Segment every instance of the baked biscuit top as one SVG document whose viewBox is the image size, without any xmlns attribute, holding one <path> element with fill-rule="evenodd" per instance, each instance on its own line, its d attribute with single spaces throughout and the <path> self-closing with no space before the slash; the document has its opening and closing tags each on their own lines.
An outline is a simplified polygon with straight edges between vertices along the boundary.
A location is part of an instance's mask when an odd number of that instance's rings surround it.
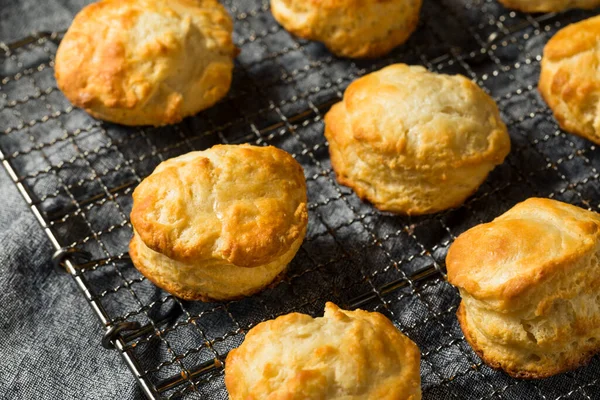
<svg viewBox="0 0 600 400">
<path fill-rule="evenodd" d="M 395 64 L 356 80 L 348 87 L 341 102 L 335 105 L 326 117 L 326 124 L 330 125 L 337 142 L 343 146 L 355 141 L 370 147 L 376 152 L 389 156 L 387 162 L 417 169 L 454 167 L 487 161 L 500 164 L 510 149 L 510 140 L 494 101 L 472 81 L 460 75 L 451 76 L 429 72 L 424 67 Z"/>
<path fill-rule="evenodd" d="M 61 43 L 57 53 L 55 70 L 58 86 L 74 105 L 84 108 L 94 116 L 126 124 L 151 124 L 158 125 L 175 122 L 211 104 L 229 89 L 232 60 L 237 51 L 231 40 L 232 21 L 223 7 L 215 0 L 104 0 L 85 7 L 76 17 Z M 133 114 L 114 115 L 119 108 Z"/>
<path fill-rule="evenodd" d="M 584 52 L 597 50 L 600 39 L 600 16 L 581 21 L 581 22 L 569 25 L 557 32 L 548 42 L 544 49 L 544 57 L 552 61 L 556 61 L 565 58 L 569 58 Z"/>
<path fill-rule="evenodd" d="M 306 314 L 292 313 L 259 324 L 250 330 L 241 346 L 231 351 L 226 359 L 225 381 L 231 400 L 252 399 L 334 399 L 355 400 L 361 399 L 384 400 L 416 400 L 421 398 L 420 377 L 420 353 L 418 347 L 381 314 L 362 310 L 350 311 L 341 310 L 334 303 L 326 303 L 324 317 L 314 318 Z"/>
<path fill-rule="evenodd" d="M 477 226 L 460 235 L 450 248 L 446 260 L 449 281 L 479 300 L 518 301 L 520 297 L 557 272 L 567 273 L 570 266 L 583 256 L 597 250 L 600 238 L 600 215 L 574 206 L 550 199 L 530 198 L 514 207 L 491 222 Z"/>
<path fill-rule="evenodd" d="M 600 73 L 598 67 L 600 63 L 600 15 L 568 26 L 557 32 L 546 44 L 542 60 L 539 87 L 540 92 L 552 110 L 555 117 L 563 129 L 584 137 L 600 144 L 600 104 L 598 100 L 600 93 Z"/>
<path fill-rule="evenodd" d="M 258 147 L 246 145 L 218 145 L 208 150 L 189 153 L 163 162 L 133 192 L 134 205 L 131 214 L 131 222 L 146 246 L 175 260 L 188 262 L 211 258 L 222 259 L 239 267 L 253 267 L 265 264 L 288 251 L 293 242 L 303 235 L 307 220 L 306 186 L 302 167 L 287 153 L 273 147 Z"/>
<path fill-rule="evenodd" d="M 340 56 L 357 58 L 370 57 L 377 57 L 387 53 L 393 48 L 406 41 L 417 25 L 422 0 L 271 0 L 271 10 L 275 19 L 292 33 L 303 38 L 321 41 L 334 53 Z"/>
</svg>

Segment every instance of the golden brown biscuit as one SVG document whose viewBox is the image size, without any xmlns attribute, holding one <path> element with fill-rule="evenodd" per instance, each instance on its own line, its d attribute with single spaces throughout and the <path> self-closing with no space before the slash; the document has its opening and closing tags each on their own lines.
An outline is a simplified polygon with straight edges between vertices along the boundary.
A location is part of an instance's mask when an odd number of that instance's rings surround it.
<svg viewBox="0 0 600 400">
<path fill-rule="evenodd" d="M 75 106 L 83 108 L 96 118 L 126 125 L 161 125 L 174 123 L 211 106 L 225 95 L 230 87 L 234 57 L 237 51 L 232 42 L 232 22 L 224 8 L 215 0 L 103 0 L 86 7 L 76 16 L 60 45 L 56 55 L 55 72 L 58 87 Z"/>
<path fill-rule="evenodd" d="M 225 382 L 231 400 L 268 399 L 309 400 L 313 399 L 342 400 L 421 400 L 420 375 L 420 354 L 417 345 L 403 334 L 385 317 L 379 313 L 360 310 L 352 311 L 341 310 L 334 303 L 326 303 L 324 317 L 314 318 L 306 314 L 292 313 L 259 324 L 250 330 L 240 347 L 231 351 L 226 359 Z"/>
<path fill-rule="evenodd" d="M 600 0 L 499 0 L 505 7 L 525 12 L 535 13 L 538 12 L 556 12 L 574 8 L 587 9 L 591 9 L 600 6 Z"/>
<path fill-rule="evenodd" d="M 588 362 L 592 355 L 600 351 L 600 215 L 571 205 L 548 199 L 532 198 L 517 205 L 490 223 L 479 225 L 460 235 L 449 249 L 446 261 L 449 281 L 459 288 L 462 299 L 457 315 L 466 338 L 483 360 L 492 367 L 501 368 L 513 377 L 526 378 L 542 378 L 575 368 Z"/>
<path fill-rule="evenodd" d="M 598 100 L 600 96 L 600 72 L 597 67 L 600 57 L 600 15 L 566 27 L 561 30 L 549 40 L 545 47 L 541 67 L 541 74 L 539 84 L 539 91 L 553 112 L 561 127 L 565 130 L 600 144 L 600 104 Z"/>
<path fill-rule="evenodd" d="M 495 166 L 503 162 L 510 149 L 510 140 L 494 101 L 473 82 L 460 75 L 453 76 L 431 73 L 422 67 L 395 64 L 356 80 L 346 90 L 343 100 L 332 107 L 325 117 L 325 135 L 328 140 L 332 165 L 339 182 L 352 188 L 361 198 L 370 200 L 378 209 L 412 215 L 432 213 L 459 205 L 476 190 Z"/>
<path fill-rule="evenodd" d="M 417 25 L 422 0 L 271 0 L 271 9 L 274 17 L 285 29 L 297 36 L 307 39 L 323 42 L 330 51 L 339 56 L 355 58 L 372 57 L 378 57 L 389 52 L 395 47 L 405 42 L 415 29 Z"/>
<path fill-rule="evenodd" d="M 189 300 L 225 300 L 249 295 L 267 286 L 282 273 L 299 248 L 305 235 L 307 222 L 306 185 L 302 168 L 288 153 L 273 147 L 258 147 L 247 145 L 217 145 L 208 150 L 193 152 L 163 162 L 134 190 L 131 220 L 134 230 L 134 236 L 130 244 L 130 254 L 135 266 L 150 280 L 158 286 L 179 297 Z"/>
</svg>

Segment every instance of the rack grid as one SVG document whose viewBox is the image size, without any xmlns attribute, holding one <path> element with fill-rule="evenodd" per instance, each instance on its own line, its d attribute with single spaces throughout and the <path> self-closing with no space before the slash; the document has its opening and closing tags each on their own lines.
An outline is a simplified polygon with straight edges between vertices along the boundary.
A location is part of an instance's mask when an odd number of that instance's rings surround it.
<svg viewBox="0 0 600 400">
<path fill-rule="evenodd" d="M 273 20 L 266 0 L 225 1 L 235 23 L 234 41 L 242 51 L 237 59 L 231 92 L 220 104 L 174 126 L 129 128 L 96 120 L 74 107 L 58 91 L 53 75 L 53 58 L 63 33 L 41 33 L 10 45 L 0 43 L 0 160 L 58 252 L 54 260 L 69 272 L 97 315 L 105 331 L 101 344 L 119 351 L 146 395 L 151 399 L 177 397 L 227 399 L 222 368 L 227 352 L 240 344 L 246 331 L 261 321 L 293 311 L 321 315 L 325 301 L 382 312 L 419 345 L 422 352 L 422 383 L 424 399 L 600 399 L 600 361 L 596 356 L 587 367 L 540 381 L 515 380 L 486 366 L 467 345 L 454 315 L 459 301 L 458 292 L 445 281 L 443 264 L 448 245 L 464 230 L 491 219 L 530 196 L 551 197 L 596 211 L 600 208 L 599 151 L 592 143 L 561 131 L 536 90 L 543 45 L 560 27 L 596 14 L 582 11 L 529 15 L 508 11 L 492 0 L 425 0 L 418 29 L 406 44 L 382 59 L 357 61 L 334 58 L 322 45 L 292 37 Z M 217 303 L 188 302 L 172 297 L 148 282 L 131 264 L 126 250 L 132 232 L 129 217 L 132 190 L 160 161 L 193 150 L 205 149 L 217 143 L 246 143 L 277 146 L 291 153 L 304 167 L 309 193 L 309 225 L 306 240 L 279 285 L 242 300 Z M 424 65 L 432 71 L 470 76 L 496 99 L 511 135 L 512 150 L 504 164 L 496 168 L 484 184 L 463 206 L 430 216 L 406 217 L 379 212 L 335 181 L 323 132 L 323 114 L 340 98 L 346 86 L 356 78 L 395 62 Z"/>
</svg>

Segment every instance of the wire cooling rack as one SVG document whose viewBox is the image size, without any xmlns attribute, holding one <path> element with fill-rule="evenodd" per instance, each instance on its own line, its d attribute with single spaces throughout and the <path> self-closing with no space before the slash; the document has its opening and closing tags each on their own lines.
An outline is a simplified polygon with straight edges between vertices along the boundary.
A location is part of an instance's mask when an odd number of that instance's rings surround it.
<svg viewBox="0 0 600 400">
<path fill-rule="evenodd" d="M 407 44 L 383 59 L 359 61 L 334 58 L 321 44 L 296 39 L 276 24 L 265 0 L 226 2 L 235 22 L 235 42 L 241 49 L 234 73 L 234 83 L 227 98 L 214 107 L 171 127 L 156 128 L 128 128 L 98 121 L 71 106 L 55 86 L 52 62 L 62 33 L 46 33 L 4 46 L 0 52 L 0 160 L 58 251 L 55 260 L 66 268 L 100 319 L 106 333 L 100 342 L 119 351 L 148 398 L 196 398 L 227 399 L 222 368 L 227 352 L 240 344 L 247 330 L 261 321 L 293 311 L 321 315 L 325 301 L 382 312 L 419 345 L 422 353 L 422 385 L 425 399 L 600 399 L 600 362 L 596 356 L 589 366 L 545 380 L 529 381 L 513 379 L 484 365 L 466 343 L 455 318 L 459 295 L 444 279 L 443 263 L 448 246 L 465 229 L 490 220 L 530 196 L 551 197 L 597 211 L 600 206 L 599 150 L 589 142 L 561 131 L 536 90 L 543 44 L 561 27 L 594 14 L 575 10 L 561 14 L 529 15 L 508 11 L 492 1 L 425 0 L 420 25 Z M 221 143 L 271 144 L 290 152 L 304 166 L 310 201 L 308 235 L 282 283 L 244 300 L 219 303 L 184 302 L 158 289 L 136 271 L 125 252 L 132 233 L 129 218 L 132 190 L 161 160 Z M 323 134 L 323 115 L 353 79 L 395 62 L 424 65 L 434 71 L 467 75 L 488 91 L 497 101 L 511 134 L 512 150 L 505 163 L 495 169 L 476 194 L 459 208 L 425 217 L 404 217 L 383 213 L 360 201 L 348 188 L 336 184 Z"/>
</svg>

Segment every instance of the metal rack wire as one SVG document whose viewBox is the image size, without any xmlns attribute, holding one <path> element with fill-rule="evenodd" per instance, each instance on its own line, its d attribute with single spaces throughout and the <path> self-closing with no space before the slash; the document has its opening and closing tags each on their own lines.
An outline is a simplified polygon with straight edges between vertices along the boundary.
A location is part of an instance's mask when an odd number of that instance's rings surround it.
<svg viewBox="0 0 600 400">
<path fill-rule="evenodd" d="M 454 316 L 459 299 L 456 291 L 444 280 L 443 263 L 447 248 L 456 236 L 477 223 L 488 221 L 529 196 L 551 197 L 597 211 L 600 207 L 599 150 L 589 142 L 561 132 L 537 92 L 536 85 L 543 45 L 558 28 L 594 14 L 577 10 L 559 14 L 529 15 L 507 11 L 491 0 L 425 0 L 419 29 L 406 44 L 381 60 L 355 61 L 333 58 L 321 45 L 293 38 L 272 19 L 266 0 L 226 1 L 235 22 L 235 41 L 242 51 L 237 60 L 232 91 L 220 104 L 175 126 L 160 128 L 128 128 L 95 120 L 69 104 L 58 91 L 53 76 L 53 58 L 62 34 L 46 32 L 11 45 L 0 45 L 0 160 L 57 250 L 54 261 L 67 269 L 99 318 L 106 332 L 101 344 L 119 351 L 148 398 L 226 398 L 222 365 L 228 351 L 240 344 L 246 331 L 259 322 L 294 310 L 320 316 L 325 300 L 347 307 L 356 306 L 384 313 L 421 347 L 423 392 L 426 399 L 452 398 L 563 399 L 600 399 L 600 362 L 597 356 L 588 367 L 541 381 L 514 380 L 485 366 L 466 343 Z M 273 288 L 243 300 L 220 303 L 184 302 L 156 288 L 133 268 L 126 252 L 131 232 L 129 218 L 132 190 L 160 161 L 193 150 L 207 148 L 215 143 L 271 144 L 290 152 L 304 166 L 309 192 L 309 227 L 305 243 L 292 263 L 286 278 Z M 403 217 L 381 213 L 336 182 L 329 161 L 322 116 L 353 79 L 394 62 L 426 65 L 430 70 L 468 75 L 494 96 L 510 129 L 513 150 L 505 163 L 493 171 L 486 183 L 462 207 L 426 217 Z"/>
</svg>

